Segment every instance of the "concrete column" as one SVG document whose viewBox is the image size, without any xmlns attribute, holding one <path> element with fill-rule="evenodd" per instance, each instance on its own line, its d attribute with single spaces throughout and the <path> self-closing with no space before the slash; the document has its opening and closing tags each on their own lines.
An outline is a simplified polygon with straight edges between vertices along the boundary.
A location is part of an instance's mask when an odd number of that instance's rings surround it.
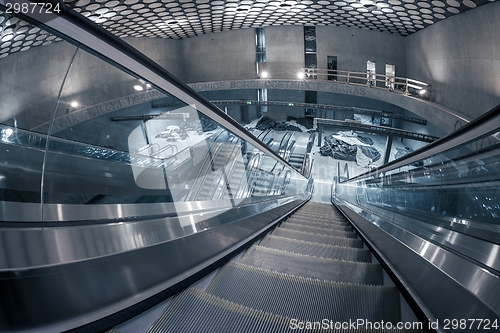
<svg viewBox="0 0 500 333">
<path fill-rule="evenodd" d="M 321 147 L 322 145 L 322 135 L 323 129 L 321 124 L 318 124 L 317 128 L 318 134 L 318 147 Z"/>
<path fill-rule="evenodd" d="M 392 147 L 393 140 L 393 136 L 392 135 L 388 135 L 386 143 L 386 149 L 384 159 L 384 165 L 388 163 L 389 161 L 390 154 Z"/>
</svg>

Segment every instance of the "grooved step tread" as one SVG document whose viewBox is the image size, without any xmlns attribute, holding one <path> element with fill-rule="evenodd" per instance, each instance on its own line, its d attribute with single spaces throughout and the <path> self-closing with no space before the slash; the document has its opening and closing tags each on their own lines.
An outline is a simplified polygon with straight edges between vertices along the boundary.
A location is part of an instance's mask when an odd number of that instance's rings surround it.
<svg viewBox="0 0 500 333">
<path fill-rule="evenodd" d="M 292 217 L 297 218 L 314 221 L 319 222 L 327 222 L 348 223 L 346 218 L 343 216 L 337 216 L 326 214 L 308 214 L 296 213 L 292 215 Z"/>
<path fill-rule="evenodd" d="M 330 230 L 335 230 L 342 231 L 351 232 L 353 231 L 351 227 L 347 225 L 333 224 L 316 223 L 297 220 L 295 219 L 288 219 L 281 225 L 288 224 L 302 226 L 320 228 Z"/>
<path fill-rule="evenodd" d="M 285 317 L 252 309 L 217 297 L 207 293 L 192 288 L 188 288 L 178 296 L 174 300 L 149 331 L 149 333 L 160 333 L 201 332 L 205 333 L 238 332 L 279 332 L 289 325 L 290 320 Z"/>
<path fill-rule="evenodd" d="M 366 249 L 361 249 L 349 247 L 344 247 L 320 244 L 306 241 L 281 237 L 270 234 L 265 237 L 259 244 L 261 246 L 294 253 L 308 255 L 320 258 L 335 259 L 348 261 L 365 262 L 370 263 L 372 259 L 370 251 Z"/>
<path fill-rule="evenodd" d="M 192 288 L 188 288 L 175 299 L 148 332 L 153 333 L 176 333 L 185 332 L 208 333 L 294 333 L 300 331 L 294 327 L 292 319 L 274 314 L 257 310 L 234 303 Z M 312 323 L 312 329 L 307 329 L 307 333 L 381 333 L 381 330 L 369 329 L 324 329 L 319 325 Z M 423 333 L 423 331 L 411 330 L 384 330 L 384 333 Z"/>
<path fill-rule="evenodd" d="M 313 217 L 304 215 L 304 216 L 295 214 L 291 216 L 287 219 L 291 219 L 301 221 L 308 223 L 324 224 L 331 225 L 331 224 L 335 225 L 350 226 L 349 222 L 347 220 L 343 219 L 338 219 L 338 220 L 322 217 Z"/>
<path fill-rule="evenodd" d="M 301 254 L 296 254 L 273 249 L 266 248 L 261 246 L 252 246 L 245 254 L 239 262 L 249 265 L 269 270 L 293 275 L 322 280 L 360 284 L 383 285 L 382 267 L 378 264 L 344 261 L 332 259 L 318 258 Z"/>
<path fill-rule="evenodd" d="M 358 236 L 352 231 L 343 231 L 328 229 L 320 228 L 316 227 L 290 223 L 283 223 L 278 229 L 286 229 L 305 232 L 318 233 L 323 235 L 339 237 L 351 238 L 355 238 Z"/>
<path fill-rule="evenodd" d="M 339 246 L 347 247 L 362 248 L 363 244 L 360 239 L 352 238 L 337 237 L 318 234 L 311 232 L 305 232 L 282 228 L 276 228 L 272 233 L 272 235 L 299 240 L 302 240 L 316 243 L 321 244 Z"/>
<path fill-rule="evenodd" d="M 307 217 L 316 218 L 335 219 L 341 220 L 345 220 L 345 216 L 339 213 L 331 212 L 322 212 L 314 211 L 308 212 L 300 210 L 293 214 L 295 216 Z"/>
<path fill-rule="evenodd" d="M 398 290 L 394 287 L 375 286 L 325 281 L 295 276 L 254 267 L 237 262 L 230 262 L 222 268 L 214 278 L 206 291 L 218 297 L 244 305 L 261 311 L 270 312 L 287 317 L 313 321 L 319 321 L 326 318 L 336 321 L 347 321 L 354 318 L 363 318 L 374 321 L 398 322 L 400 317 Z"/>
</svg>

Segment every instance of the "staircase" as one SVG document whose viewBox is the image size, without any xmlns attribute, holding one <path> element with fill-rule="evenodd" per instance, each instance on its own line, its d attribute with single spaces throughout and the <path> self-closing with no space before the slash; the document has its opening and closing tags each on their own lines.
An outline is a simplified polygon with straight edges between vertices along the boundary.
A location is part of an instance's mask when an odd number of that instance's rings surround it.
<svg viewBox="0 0 500 333">
<path fill-rule="evenodd" d="M 291 153 L 288 161 L 290 165 L 300 172 L 302 172 L 303 163 L 304 163 L 305 154 L 303 154 L 292 152 L 294 153 Z"/>
<path fill-rule="evenodd" d="M 308 203 L 241 256 L 236 258 L 218 270 L 208 285 L 191 287 L 177 295 L 147 332 L 211 332 L 215 333 L 226 332 L 341 332 L 424 332 L 418 330 L 359 327 L 354 329 L 346 324 L 360 319 L 374 323 L 396 323 L 400 321 L 400 307 L 399 292 L 395 287 L 383 285 L 383 271 L 380 265 L 371 262 L 372 255 L 363 245 L 346 220 L 331 204 Z"/>
<path fill-rule="evenodd" d="M 230 143 L 221 143 L 220 149 L 215 150 L 214 156 L 207 155 L 208 162 L 200 172 L 203 177 L 198 177 L 197 186 L 189 196 L 188 201 L 195 201 L 212 200 L 218 192 L 224 192 L 226 187 L 224 173 L 227 165 L 234 162 L 237 154 L 239 153 L 240 146 Z"/>
</svg>

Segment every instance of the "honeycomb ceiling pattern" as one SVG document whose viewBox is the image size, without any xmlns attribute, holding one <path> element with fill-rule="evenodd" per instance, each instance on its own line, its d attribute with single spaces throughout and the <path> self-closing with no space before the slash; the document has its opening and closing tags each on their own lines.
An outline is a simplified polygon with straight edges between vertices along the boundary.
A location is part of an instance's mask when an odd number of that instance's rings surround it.
<svg viewBox="0 0 500 333">
<path fill-rule="evenodd" d="M 120 37 L 153 37 L 179 39 L 215 32 L 237 29 L 284 25 L 330 25 L 368 29 L 406 36 L 448 17 L 497 0 L 348 0 L 330 1 L 318 0 L 310 1 L 234 0 L 219 1 L 197 0 L 65 0 L 66 5 Z M 0 59 L 12 53 L 25 51 L 35 46 L 49 44 L 60 39 L 19 19 L 0 12 Z"/>
</svg>

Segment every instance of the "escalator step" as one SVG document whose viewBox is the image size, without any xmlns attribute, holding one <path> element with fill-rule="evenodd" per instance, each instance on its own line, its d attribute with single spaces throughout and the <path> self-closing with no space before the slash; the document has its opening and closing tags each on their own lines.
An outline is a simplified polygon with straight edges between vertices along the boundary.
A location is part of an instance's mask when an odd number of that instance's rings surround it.
<svg viewBox="0 0 500 333">
<path fill-rule="evenodd" d="M 345 217 L 342 214 L 333 212 L 318 212 L 314 211 L 310 212 L 298 210 L 293 216 L 295 216 L 307 218 L 311 218 L 323 220 L 337 220 L 346 221 Z"/>
<path fill-rule="evenodd" d="M 260 243 L 259 245 L 264 247 L 300 254 L 308 255 L 320 258 L 335 259 L 348 261 L 367 262 L 371 262 L 371 253 L 366 249 L 361 249 L 349 247 L 345 247 L 326 245 L 305 241 L 292 239 L 271 235 L 267 235 Z"/>
<path fill-rule="evenodd" d="M 305 217 L 319 219 L 333 220 L 337 220 L 346 221 L 345 217 L 343 215 L 334 213 L 335 212 L 314 212 L 298 211 L 292 216 L 296 216 Z"/>
<path fill-rule="evenodd" d="M 347 231 L 352 231 L 352 226 L 345 222 L 323 222 L 312 220 L 306 220 L 302 218 L 291 217 L 286 220 L 286 222 L 303 225 L 307 226 L 318 227 L 324 227 L 329 228 L 327 227 L 340 228 L 346 228 Z"/>
<path fill-rule="evenodd" d="M 313 209 L 326 210 L 335 211 L 336 209 L 332 204 L 320 203 L 313 202 L 309 202 L 302 206 L 302 208 L 307 209 Z"/>
<path fill-rule="evenodd" d="M 279 229 L 284 229 L 314 233 L 318 233 L 322 235 L 351 238 L 356 238 L 357 236 L 355 232 L 349 231 L 344 231 L 329 229 L 318 227 L 304 225 L 291 223 L 282 223 Z"/>
<path fill-rule="evenodd" d="M 325 318 L 336 321 L 344 321 L 357 318 L 363 318 L 373 321 L 397 322 L 400 317 L 398 290 L 394 287 L 376 286 L 324 281 L 294 276 L 253 267 L 240 263 L 232 262 L 223 267 L 214 278 L 206 291 L 218 297 L 250 307 L 261 311 L 270 312 L 287 317 L 313 321 L 320 321 Z"/>
<path fill-rule="evenodd" d="M 352 233 L 352 228 L 348 225 L 347 224 L 335 223 L 325 223 L 315 222 L 304 220 L 292 218 L 287 219 L 283 224 L 290 224 L 307 226 L 326 229 L 344 231 L 351 231 Z"/>
<path fill-rule="evenodd" d="M 331 281 L 358 284 L 383 285 L 383 278 L 381 266 L 377 264 L 345 261 L 330 259 L 318 258 L 301 254 L 296 254 L 258 246 L 252 246 L 245 254 L 239 262 L 249 265 L 269 270 L 308 278 Z"/>
<path fill-rule="evenodd" d="M 149 331 L 151 333 L 161 333 L 198 332 L 208 333 L 233 332 L 282 332 L 284 328 L 289 326 L 290 319 L 272 314 L 263 312 L 239 305 L 193 288 L 189 288 L 179 295 L 159 318 Z"/>
<path fill-rule="evenodd" d="M 273 235 L 288 238 L 307 241 L 316 243 L 329 245 L 349 247 L 362 248 L 363 244 L 360 239 L 337 237 L 317 234 L 310 232 L 304 232 L 282 228 L 276 228 L 272 233 Z"/>
<path fill-rule="evenodd" d="M 289 318 L 257 310 L 228 301 L 193 288 L 189 288 L 177 297 L 148 332 L 153 333 L 177 333 L 181 332 L 216 333 L 290 333 L 300 331 L 291 323 L 297 323 Z M 381 330 L 369 329 L 361 329 L 357 330 L 349 329 L 322 329 L 321 325 L 312 323 L 312 329 L 307 329 L 307 333 L 381 333 Z M 384 333 L 423 333 L 423 331 L 399 330 L 384 330 Z"/>
</svg>

